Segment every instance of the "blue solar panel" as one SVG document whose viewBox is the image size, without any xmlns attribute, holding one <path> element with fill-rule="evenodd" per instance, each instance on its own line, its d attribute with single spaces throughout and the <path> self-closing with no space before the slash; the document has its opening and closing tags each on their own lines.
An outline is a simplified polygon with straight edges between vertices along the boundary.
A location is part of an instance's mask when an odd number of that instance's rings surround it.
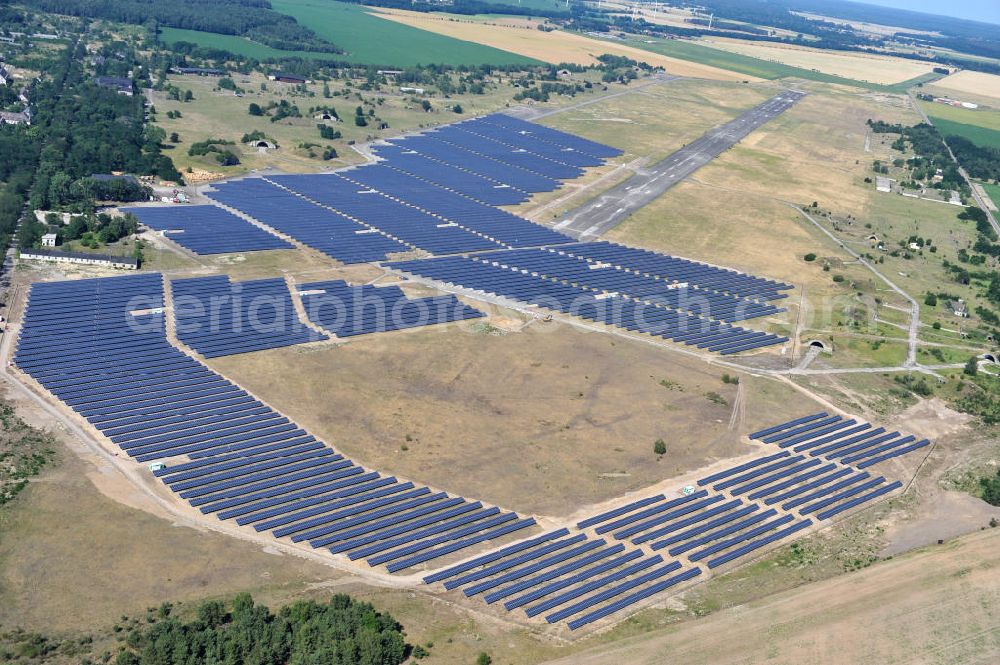
<svg viewBox="0 0 1000 665">
<path fill-rule="evenodd" d="M 202 255 L 280 249 L 291 249 L 293 245 L 233 214 L 219 207 L 210 205 L 182 206 L 177 205 L 168 207 L 130 207 L 120 209 L 135 215 L 143 225 L 162 232 L 164 236 L 194 252 Z"/>
<path fill-rule="evenodd" d="M 336 280 L 301 284 L 299 293 L 306 313 L 310 321 L 339 337 L 345 337 L 431 325 L 483 317 L 483 312 L 464 304 L 452 295 L 424 298 L 408 299 L 398 286 L 377 287 L 369 285 L 348 285 L 345 281 Z"/>
</svg>

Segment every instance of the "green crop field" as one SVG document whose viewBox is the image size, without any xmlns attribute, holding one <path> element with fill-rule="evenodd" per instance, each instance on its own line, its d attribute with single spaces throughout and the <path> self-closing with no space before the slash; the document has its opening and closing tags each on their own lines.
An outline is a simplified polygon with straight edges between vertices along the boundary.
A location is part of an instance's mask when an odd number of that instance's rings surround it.
<svg viewBox="0 0 1000 665">
<path fill-rule="evenodd" d="M 275 10 L 295 17 L 298 22 L 311 28 L 321 37 L 343 48 L 347 53 L 335 54 L 280 50 L 236 36 L 191 30 L 161 28 L 161 41 L 168 44 L 180 41 L 190 42 L 206 47 L 222 49 L 242 56 L 263 59 L 290 57 L 324 58 L 358 63 L 402 67 L 420 64 L 476 65 L 539 64 L 537 60 L 502 50 L 425 31 L 381 18 L 359 5 L 326 0 L 274 0 L 271 4 Z"/>
<path fill-rule="evenodd" d="M 980 183 L 984 190 L 997 207 L 1000 208 L 1000 185 Z"/>
<path fill-rule="evenodd" d="M 943 136 L 955 135 L 963 137 L 980 146 L 1000 148 L 1000 112 L 994 111 L 965 109 L 937 103 L 922 103 L 923 108 Z"/>
<path fill-rule="evenodd" d="M 421 64 L 475 65 L 484 64 L 540 64 L 536 60 L 502 50 L 425 31 L 381 18 L 362 6 L 330 0 L 271 0 L 272 7 L 277 11 L 293 16 L 298 22 L 311 28 L 321 37 L 347 50 L 347 60 L 360 63 L 402 66 Z"/>
<path fill-rule="evenodd" d="M 502 5 L 515 6 L 529 10 L 533 9 L 551 11 L 560 11 L 568 13 L 566 2 L 558 0 L 482 0 L 487 3 Z M 525 14 L 530 14 L 530 11 L 526 11 Z"/>
<path fill-rule="evenodd" d="M 892 85 L 881 85 L 828 74 L 730 52 L 685 40 L 668 40 L 649 43 L 640 39 L 626 40 L 629 45 L 649 51 L 769 80 L 788 77 L 792 77 L 821 82 L 848 85 L 872 89 L 901 92 L 916 84 L 939 78 L 940 74 L 928 74 Z"/>
<path fill-rule="evenodd" d="M 978 146 L 1000 148 L 1000 131 L 980 126 L 960 123 L 931 116 L 933 122 L 943 136 L 959 136 L 967 139 Z"/>
</svg>

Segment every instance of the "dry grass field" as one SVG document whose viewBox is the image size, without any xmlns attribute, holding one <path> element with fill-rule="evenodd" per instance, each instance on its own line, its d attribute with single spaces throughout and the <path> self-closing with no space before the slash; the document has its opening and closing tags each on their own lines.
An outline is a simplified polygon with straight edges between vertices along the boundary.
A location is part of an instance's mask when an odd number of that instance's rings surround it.
<svg viewBox="0 0 1000 665">
<path fill-rule="evenodd" d="M 986 102 L 994 106 L 1000 106 L 1000 75 L 971 71 L 960 71 L 935 82 L 927 89 L 935 94 L 957 97 L 963 101 L 976 101 L 980 98 L 985 98 Z"/>
<path fill-rule="evenodd" d="M 310 352 L 292 348 L 212 360 L 210 364 L 345 453 L 373 467 L 527 513 L 566 515 L 586 505 L 620 496 L 738 453 L 744 448 L 728 425 L 737 389 L 720 381 L 721 373 L 697 362 L 668 356 L 662 349 L 617 337 L 585 332 L 557 323 L 537 323 L 520 332 L 497 335 L 477 333 L 472 325 L 375 335 L 337 347 L 326 346 Z M 790 392 L 779 384 L 747 378 L 743 387 L 748 401 L 746 428 L 772 421 L 789 408 L 806 413 L 813 405 L 798 397 L 789 405 Z M 665 440 L 668 452 L 661 460 L 652 452 L 655 439 Z"/>
<path fill-rule="evenodd" d="M 789 45 L 774 45 L 721 38 L 705 39 L 706 45 L 744 55 L 857 80 L 880 84 L 894 84 L 929 73 L 932 69 L 932 64 L 897 57 L 834 51 Z"/>
<path fill-rule="evenodd" d="M 597 63 L 596 56 L 607 53 L 623 56 L 646 62 L 654 66 L 663 66 L 670 74 L 728 81 L 757 79 L 721 69 L 656 54 L 635 48 L 558 30 L 545 32 L 527 27 L 514 27 L 506 25 L 506 20 L 502 19 L 494 26 L 459 15 L 433 14 L 381 8 L 376 12 L 384 18 L 432 32 L 491 46 L 551 63 L 571 62 L 586 65 Z"/>
</svg>

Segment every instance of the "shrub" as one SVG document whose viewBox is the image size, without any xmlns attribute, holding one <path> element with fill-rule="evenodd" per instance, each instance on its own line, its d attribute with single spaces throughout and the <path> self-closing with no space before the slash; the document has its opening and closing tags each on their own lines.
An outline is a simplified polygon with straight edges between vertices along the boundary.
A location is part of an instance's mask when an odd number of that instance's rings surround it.
<svg viewBox="0 0 1000 665">
<path fill-rule="evenodd" d="M 666 447 L 665 442 L 661 439 L 657 439 L 654 443 L 654 453 L 658 455 L 664 455 L 666 452 Z"/>
<path fill-rule="evenodd" d="M 807 262 L 810 262 L 815 261 L 816 257 L 817 258 L 815 253 L 809 253 L 804 256 L 804 260 Z"/>
</svg>

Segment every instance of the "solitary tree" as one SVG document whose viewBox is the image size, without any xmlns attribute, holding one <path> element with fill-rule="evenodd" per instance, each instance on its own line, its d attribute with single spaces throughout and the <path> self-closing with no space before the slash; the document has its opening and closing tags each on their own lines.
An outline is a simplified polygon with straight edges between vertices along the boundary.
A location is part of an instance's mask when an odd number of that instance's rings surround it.
<svg viewBox="0 0 1000 665">
<path fill-rule="evenodd" d="M 974 356 L 967 361 L 963 370 L 963 373 L 970 376 L 976 376 L 978 373 L 978 359 Z"/>
<path fill-rule="evenodd" d="M 666 447 L 665 442 L 661 439 L 657 439 L 654 443 L 654 453 L 658 455 L 664 455 L 666 452 Z"/>
</svg>

